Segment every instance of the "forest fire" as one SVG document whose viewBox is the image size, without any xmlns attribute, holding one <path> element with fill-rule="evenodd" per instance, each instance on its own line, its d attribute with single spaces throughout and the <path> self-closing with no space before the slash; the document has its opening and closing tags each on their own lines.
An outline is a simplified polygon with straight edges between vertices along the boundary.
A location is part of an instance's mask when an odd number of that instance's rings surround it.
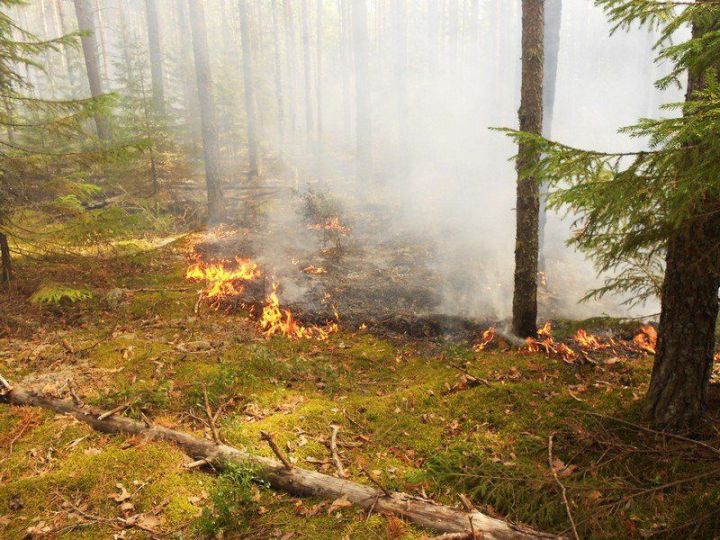
<svg viewBox="0 0 720 540">
<path fill-rule="evenodd" d="M 585 329 L 580 329 L 574 334 L 574 339 L 581 349 L 589 351 L 594 351 L 606 349 L 611 345 L 601 342 L 599 338 L 592 334 L 588 334 Z"/>
<path fill-rule="evenodd" d="M 201 292 L 202 296 L 215 302 L 228 298 L 241 296 L 245 290 L 243 284 L 256 279 L 262 275 L 257 264 L 247 259 L 236 257 L 234 262 L 224 261 L 205 263 L 200 260 L 190 266 L 186 272 L 186 280 L 193 282 L 205 282 L 205 287 Z M 272 286 L 272 291 L 265 299 L 261 315 L 257 322 L 259 329 L 265 337 L 269 338 L 279 334 L 291 339 L 311 339 L 326 340 L 330 334 L 338 330 L 338 325 L 333 323 L 324 328 L 316 326 L 306 327 L 299 323 L 288 308 L 280 308 L 280 303 L 277 293 L 280 283 L 274 282 Z M 303 270 L 309 273 L 319 274 L 327 272 L 323 268 L 309 267 L 313 271 Z"/>
<path fill-rule="evenodd" d="M 651 354 L 655 354 L 657 341 L 657 332 L 655 328 L 648 324 L 641 325 L 641 332 L 634 336 L 633 343 L 646 352 Z"/>
<path fill-rule="evenodd" d="M 259 322 L 259 327 L 265 337 L 269 338 L 278 335 L 283 335 L 291 339 L 315 339 L 323 341 L 327 339 L 329 334 L 338 330 L 337 324 L 332 324 L 324 329 L 316 326 L 306 327 L 296 321 L 290 310 L 281 308 L 277 294 L 279 285 L 277 282 L 272 284 L 272 291 L 266 299 L 265 304 Z"/>
<path fill-rule="evenodd" d="M 341 224 L 338 215 L 333 217 L 329 218 L 323 223 L 309 225 L 308 228 L 312 230 L 316 230 L 328 232 L 338 234 L 342 236 L 346 235 L 350 232 L 349 228 Z"/>
<path fill-rule="evenodd" d="M 496 336 L 496 327 L 490 327 L 482 333 L 481 340 L 472 347 L 475 352 L 480 352 L 486 349 L 494 340 Z"/>
<path fill-rule="evenodd" d="M 258 278 L 261 274 L 256 263 L 236 256 L 234 263 L 224 262 L 215 262 L 207 264 L 199 261 L 189 267 L 186 272 L 186 279 L 195 282 L 206 282 L 206 287 L 203 293 L 208 298 L 218 299 L 241 294 L 243 290 L 242 283 Z"/>
</svg>

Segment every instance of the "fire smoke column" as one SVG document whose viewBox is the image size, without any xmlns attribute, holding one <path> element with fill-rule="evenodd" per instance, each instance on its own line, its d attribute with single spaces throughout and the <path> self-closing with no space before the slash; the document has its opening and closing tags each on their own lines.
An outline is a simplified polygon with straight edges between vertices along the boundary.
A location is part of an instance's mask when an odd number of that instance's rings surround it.
<svg viewBox="0 0 720 540">
<path fill-rule="evenodd" d="M 357 180 L 364 181 L 370 178 L 372 167 L 372 128 L 371 117 L 372 111 L 368 54 L 369 47 L 367 25 L 367 7 L 366 0 L 353 0 L 352 8 L 355 68 L 356 106 Z"/>
<path fill-rule="evenodd" d="M 256 118 L 254 106 L 253 66 L 252 47 L 250 41 L 250 37 L 248 16 L 246 0 L 238 0 L 238 4 L 240 19 L 240 27 L 242 46 L 243 79 L 244 87 L 244 98 L 247 122 L 248 156 L 249 163 L 248 178 L 256 177 L 259 174 Z"/>
<path fill-rule="evenodd" d="M 189 16 L 192 36 L 196 75 L 200 106 L 201 126 L 205 164 L 207 193 L 208 199 L 208 223 L 218 223 L 225 220 L 225 205 L 220 185 L 220 151 L 216 118 L 215 105 L 213 99 L 212 86 L 204 6 L 204 0 L 189 0 Z"/>
<path fill-rule="evenodd" d="M 74 4 L 79 28 L 84 34 L 81 38 L 81 42 L 83 51 L 90 90 L 92 97 L 98 97 L 103 95 L 102 85 L 99 68 L 98 50 L 98 46 L 93 19 L 92 8 L 89 0 L 74 0 Z M 98 137 L 103 140 L 111 140 L 111 135 L 108 121 L 105 116 L 98 114 L 95 118 Z"/>
<path fill-rule="evenodd" d="M 155 110 L 159 115 L 164 115 L 165 111 L 164 88 L 163 76 L 162 53 L 158 13 L 156 0 L 145 0 L 148 39 L 150 55 L 153 99 Z"/>
<path fill-rule="evenodd" d="M 539 215 L 539 188 L 538 179 L 527 175 L 527 171 L 537 164 L 540 158 L 539 153 L 524 144 L 520 144 L 517 161 L 518 177 L 516 211 L 516 240 L 513 309 L 513 332 L 522 337 L 536 336 L 537 310 L 538 237 Z M 519 122 L 521 131 L 540 135 L 542 131 L 543 107 L 544 19 L 544 0 L 522 0 L 522 66 L 521 103 L 519 111 Z"/>
</svg>

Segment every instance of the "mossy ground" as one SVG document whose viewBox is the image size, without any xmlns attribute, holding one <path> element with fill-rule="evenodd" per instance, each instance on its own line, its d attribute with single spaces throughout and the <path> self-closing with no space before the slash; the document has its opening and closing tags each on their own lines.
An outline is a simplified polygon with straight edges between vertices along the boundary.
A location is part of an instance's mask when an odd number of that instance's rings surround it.
<svg viewBox="0 0 720 540">
<path fill-rule="evenodd" d="M 0 343 L 0 371 L 8 378 L 46 392 L 68 396 L 68 378 L 85 401 L 106 408 L 131 401 L 127 414 L 209 437 L 203 402 L 205 392 L 213 410 L 223 407 L 218 426 L 226 442 L 269 457 L 271 451 L 259 439 L 260 430 L 269 431 L 297 464 L 334 474 L 326 445 L 333 423 L 341 425 L 342 458 L 353 480 L 367 482 L 361 469 L 372 471 L 385 486 L 457 504 L 460 493 L 469 496 L 481 510 L 553 532 L 567 532 L 570 523 L 548 461 L 548 439 L 553 438 L 556 469 L 567 488 L 580 535 L 593 538 L 708 537 L 719 532 L 720 483 L 717 458 L 696 446 L 662 438 L 588 413 L 592 412 L 642 423 L 639 404 L 649 377 L 652 358 L 620 359 L 603 366 L 572 366 L 544 356 L 515 351 L 473 352 L 470 345 L 422 341 L 341 331 L 325 342 L 260 338 L 252 322 L 239 315 L 204 310 L 195 315 L 196 291 L 182 280 L 188 239 L 155 250 L 102 261 L 58 261 L 37 272 L 37 262 L 20 264 L 17 273 L 34 272 L 26 284 L 13 291 L 0 323 L 6 328 Z M 328 514 L 329 502 L 297 499 L 252 482 L 252 471 L 235 471 L 222 475 L 182 467 L 189 459 L 171 445 L 125 436 L 104 436 L 70 419 L 39 410 L 1 406 L 0 411 L 0 537 L 24 538 L 29 532 L 67 538 L 149 537 L 144 525 L 173 537 L 193 538 L 223 534 L 230 538 L 419 538 L 431 534 L 396 520 L 345 507 Z M 94 288 L 93 299 L 54 309 L 28 305 L 27 299 L 34 283 L 65 273 Z M 466 388 L 453 364 L 464 364 L 487 384 Z M 118 521 L 140 514 L 140 526 Z M 116 501 L 123 488 L 130 494 L 126 501 Z"/>
</svg>

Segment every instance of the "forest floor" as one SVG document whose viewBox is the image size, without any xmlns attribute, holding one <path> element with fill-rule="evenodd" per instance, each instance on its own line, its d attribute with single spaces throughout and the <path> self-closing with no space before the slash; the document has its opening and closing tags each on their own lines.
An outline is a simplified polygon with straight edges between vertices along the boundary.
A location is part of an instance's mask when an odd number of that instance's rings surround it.
<svg viewBox="0 0 720 540">
<path fill-rule="evenodd" d="M 454 506 L 464 494 L 483 512 L 550 532 L 570 534 L 570 523 L 559 483 L 566 487 L 570 510 L 582 538 L 710 537 L 720 532 L 720 456 L 706 446 L 668 437 L 645 429 L 640 405 L 650 374 L 653 356 L 633 354 L 608 356 L 595 363 L 569 361 L 504 345 L 481 351 L 472 349 L 473 339 L 412 338 L 387 328 L 341 324 L 325 341 L 262 336 L 256 321 L 241 310 L 225 310 L 197 304 L 199 285 L 185 281 L 186 270 L 207 238 L 199 233 L 149 240 L 144 232 L 137 240 L 147 247 L 100 258 L 94 255 L 22 260 L 17 265 L 18 280 L 4 301 L 0 321 L 0 372 L 14 384 L 66 399 L 73 392 L 87 403 L 108 410 L 126 402 L 126 415 L 208 438 L 212 436 L 206 412 L 205 395 L 223 441 L 260 455 L 273 456 L 258 434 L 269 431 L 295 464 L 335 475 L 328 444 L 333 424 L 340 426 L 340 456 L 352 480 L 367 484 L 366 468 L 387 488 L 424 495 Z M 408 539 L 433 536 L 398 519 L 367 513 L 337 501 L 300 499 L 268 488 L 248 470 L 234 469 L 220 474 L 208 469 L 184 467 L 192 460 L 171 444 L 129 436 L 100 434 L 73 419 L 38 409 L 0 405 L 0 536 L 7 538 L 43 537 L 86 538 L 204 537 L 304 539 L 373 538 Z M 93 297 L 52 307 L 29 302 L 34 291 L 45 282 L 81 284 Z M 589 331 L 626 331 L 628 323 L 556 321 L 561 338 L 584 326 Z M 718 447 L 720 432 L 709 430 L 703 442 Z M 463 366 L 483 383 L 475 386 L 455 366 Z"/>
</svg>

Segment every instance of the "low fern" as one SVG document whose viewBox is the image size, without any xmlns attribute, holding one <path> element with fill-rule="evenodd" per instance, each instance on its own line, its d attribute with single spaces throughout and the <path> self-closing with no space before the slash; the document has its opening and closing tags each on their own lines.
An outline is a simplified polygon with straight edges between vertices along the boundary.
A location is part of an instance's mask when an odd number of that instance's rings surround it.
<svg viewBox="0 0 720 540">
<path fill-rule="evenodd" d="M 43 284 L 30 298 L 32 303 L 50 306 L 58 306 L 64 304 L 72 304 L 92 298 L 92 293 L 88 290 L 84 288 L 76 288 L 65 285 L 55 283 Z"/>
</svg>

